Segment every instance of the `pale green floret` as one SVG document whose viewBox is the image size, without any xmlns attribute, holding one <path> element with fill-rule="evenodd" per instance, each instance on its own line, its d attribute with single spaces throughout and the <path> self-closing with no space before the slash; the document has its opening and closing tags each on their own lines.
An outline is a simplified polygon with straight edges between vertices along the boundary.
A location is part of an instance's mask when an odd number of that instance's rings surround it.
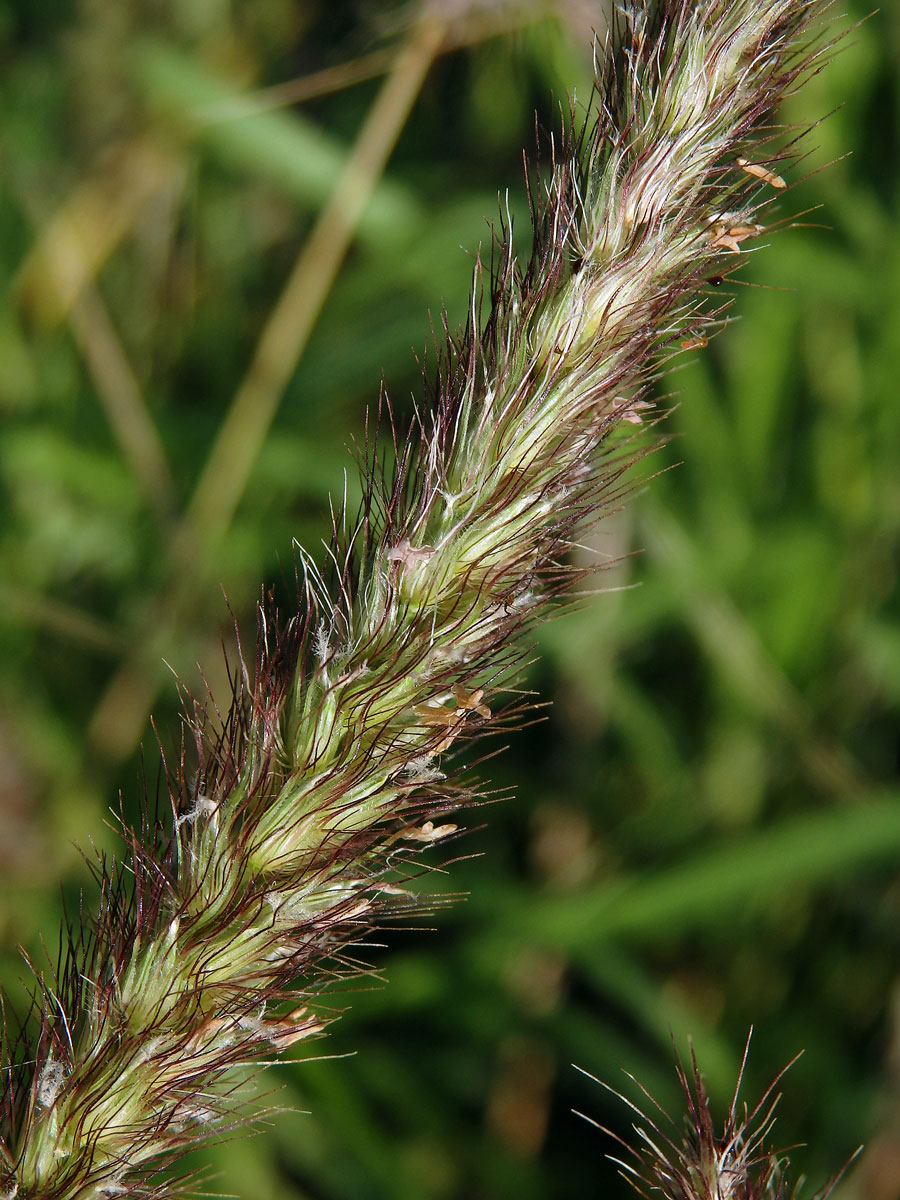
<svg viewBox="0 0 900 1200">
<path fill-rule="evenodd" d="M 340 807 L 322 808 L 321 791 L 331 792 L 337 783 L 331 772 L 320 772 L 301 787 L 291 786 L 261 819 L 254 832 L 254 847 L 249 856 L 249 863 L 253 870 L 263 874 L 294 869 L 308 859 L 310 854 L 321 850 L 328 840 L 368 827 L 391 807 L 405 789 L 389 785 L 391 771 L 374 763 L 363 783 L 340 787 Z M 310 809 L 305 817 L 301 816 L 304 808 Z"/>
<path fill-rule="evenodd" d="M 122 1012 L 128 1014 L 130 1027 L 137 1030 L 151 1026 L 168 1013 L 179 1000 L 172 992 L 170 983 L 173 973 L 177 973 L 180 948 L 178 939 L 179 921 L 175 919 L 169 922 L 162 937 L 148 943 L 137 942 L 135 952 L 117 983 L 117 1000 Z"/>
<path fill-rule="evenodd" d="M 315 704 L 315 721 L 308 726 L 301 727 L 294 748 L 295 762 L 312 762 L 324 767 L 334 760 L 342 745 L 347 725 L 347 714 L 341 709 L 339 692 L 337 688 L 311 689 L 309 693 L 310 705 Z"/>
</svg>

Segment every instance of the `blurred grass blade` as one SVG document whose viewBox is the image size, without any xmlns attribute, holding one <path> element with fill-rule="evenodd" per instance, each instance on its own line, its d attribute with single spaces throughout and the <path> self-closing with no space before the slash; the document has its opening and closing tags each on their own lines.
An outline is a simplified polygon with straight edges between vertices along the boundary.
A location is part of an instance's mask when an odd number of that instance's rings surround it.
<svg viewBox="0 0 900 1200">
<path fill-rule="evenodd" d="M 648 505 L 641 522 L 641 534 L 649 555 L 663 564 L 676 590 L 683 598 L 680 613 L 726 681 L 743 700 L 770 719 L 775 727 L 788 730 L 797 743 L 799 756 L 811 781 L 831 794 L 845 799 L 862 793 L 870 786 L 845 746 L 827 744 L 814 732 L 810 707 L 769 654 L 757 634 L 726 595 L 712 587 L 695 544 L 673 516 L 656 503 Z"/>
<path fill-rule="evenodd" d="M 347 149 L 300 113 L 277 111 L 258 112 L 220 124 L 206 124 L 195 116 L 217 104 L 236 101 L 240 94 L 234 86 L 217 78 L 187 56 L 158 41 L 142 41 L 135 53 L 136 70 L 150 101 L 167 117 L 170 127 L 180 135 L 193 134 L 225 164 L 247 173 L 251 179 L 267 178 L 310 207 L 318 208 L 328 200 L 345 165 Z M 357 237 L 369 246 L 378 246 L 385 240 L 408 240 L 413 227 L 421 225 L 425 216 L 412 193 L 399 183 L 382 179 L 375 188 L 359 221 Z"/>
<path fill-rule="evenodd" d="M 159 146 L 143 137 L 106 152 L 94 173 L 72 191 L 56 215 L 46 225 L 21 266 L 16 281 L 17 294 L 28 314 L 46 327 L 52 327 L 64 319 L 86 284 L 93 280 L 133 226 L 144 206 L 154 195 L 171 186 L 177 169 L 171 157 Z"/>
<path fill-rule="evenodd" d="M 702 1058 L 711 1093 L 724 1098 L 733 1086 L 734 1049 L 722 1031 L 714 1027 L 709 1018 L 686 996 L 661 989 L 658 978 L 645 971 L 637 958 L 623 949 L 605 944 L 596 954 L 589 949 L 579 954 L 579 967 L 592 985 L 622 1008 L 639 1027 L 651 1034 L 662 1051 L 668 1052 L 674 1039 L 677 1045 L 691 1041 Z"/>
<path fill-rule="evenodd" d="M 499 927 L 572 952 L 611 938 L 667 938 L 693 928 L 714 928 L 730 922 L 739 906 L 773 903 L 782 892 L 831 882 L 869 863 L 895 862 L 900 849 L 900 794 L 890 793 L 863 805 L 790 818 L 765 831 L 731 844 L 713 844 L 695 857 L 660 872 L 637 875 L 570 896 L 528 901 L 518 895 Z"/>
</svg>

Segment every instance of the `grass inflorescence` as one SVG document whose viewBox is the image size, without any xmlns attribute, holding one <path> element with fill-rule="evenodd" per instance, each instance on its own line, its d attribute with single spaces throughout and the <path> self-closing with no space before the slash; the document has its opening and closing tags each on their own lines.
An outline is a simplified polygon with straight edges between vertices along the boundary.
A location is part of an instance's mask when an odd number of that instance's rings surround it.
<svg viewBox="0 0 900 1200">
<path fill-rule="evenodd" d="M 806 0 L 669 0 L 652 10 L 630 3 L 616 33 L 597 50 L 597 83 L 587 114 L 550 139 L 530 177 L 534 245 L 527 263 L 516 259 L 509 227 L 500 229 L 490 270 L 477 266 L 468 326 L 447 340 L 438 371 L 409 429 L 400 429 L 386 397 L 362 452 L 363 506 L 357 518 L 340 508 L 324 566 L 297 548 L 299 605 L 288 619 L 262 604 L 255 657 L 237 672 L 233 707 L 220 719 L 189 701 L 181 758 L 166 768 L 172 818 L 129 833 L 123 862 L 99 865 L 99 916 L 72 929 L 56 980 L 38 980 L 39 1033 L 35 1041 L 7 1039 L 8 1067 L 0 1117 L 0 1191 L 20 1199 L 154 1193 L 171 1187 L 159 1170 L 193 1144 L 232 1125 L 239 1115 L 244 1078 L 239 1071 L 322 1031 L 330 983 L 360 969 L 353 947 L 382 922 L 420 907 L 409 877 L 428 866 L 427 852 L 458 831 L 452 816 L 480 795 L 454 765 L 459 748 L 521 715 L 509 691 L 525 658 L 520 635 L 578 572 L 565 561 L 578 526 L 620 504 L 636 452 L 629 436 L 649 415 L 649 385 L 663 355 L 704 345 L 723 313 L 716 286 L 760 233 L 766 201 L 783 190 L 786 135 L 770 124 L 777 105 L 823 58 L 810 33 L 821 7 Z"/>
<path fill-rule="evenodd" d="M 717 1129 L 709 1095 L 692 1047 L 689 1069 L 678 1059 L 677 1074 L 685 1107 L 684 1121 L 679 1125 L 650 1093 L 632 1078 L 642 1097 L 637 1104 L 606 1084 L 602 1084 L 632 1112 L 634 1141 L 628 1142 L 603 1126 L 597 1127 L 621 1145 L 621 1155 L 608 1155 L 624 1179 L 644 1200 L 659 1194 L 670 1200 L 786 1200 L 799 1194 L 791 1184 L 788 1154 L 774 1146 L 772 1139 L 781 1081 L 793 1062 L 782 1069 L 751 1108 L 739 1098 L 751 1040 L 748 1038 L 733 1095 L 721 1129 Z M 815 1200 L 827 1200 L 837 1179 L 818 1192 Z M 592 1124 L 598 1125 L 591 1117 L 580 1114 Z"/>
</svg>

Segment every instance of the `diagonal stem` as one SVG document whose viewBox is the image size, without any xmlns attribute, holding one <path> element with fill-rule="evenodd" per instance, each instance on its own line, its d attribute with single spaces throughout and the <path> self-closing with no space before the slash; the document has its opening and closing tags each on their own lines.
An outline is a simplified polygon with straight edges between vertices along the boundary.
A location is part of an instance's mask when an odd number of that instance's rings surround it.
<svg viewBox="0 0 900 1200">
<path fill-rule="evenodd" d="M 402 129 L 434 57 L 440 49 L 446 27 L 444 21 L 429 14 L 419 22 L 400 52 L 357 138 L 354 149 L 291 274 L 259 340 L 251 364 L 223 422 L 189 504 L 188 517 L 197 545 L 202 545 L 208 559 L 219 544 L 237 508 L 284 391 L 296 367 L 354 236 L 354 230 Z"/>
<path fill-rule="evenodd" d="M 97 395 L 115 437 L 139 484 L 147 504 L 165 531 L 171 525 L 176 509 L 176 489 L 161 437 L 148 409 L 137 378 L 102 299 L 93 287 L 85 282 L 69 313 L 69 321 L 93 379 Z"/>
<path fill-rule="evenodd" d="M 308 101 L 381 76 L 392 68 L 396 55 L 392 47 L 385 47 L 334 66 L 231 98 L 212 103 L 193 113 L 194 120 L 201 126 L 216 125 Z M 539 3 L 519 10 L 506 11 L 465 12 L 463 22 L 456 13 L 456 23 L 449 26 L 435 53 L 441 55 L 515 32 L 530 21 L 537 21 L 547 16 L 546 11 Z"/>
<path fill-rule="evenodd" d="M 16 195 L 24 213 L 41 232 L 36 247 L 19 276 L 20 301 L 44 313 L 44 320 L 67 319 L 115 439 L 138 484 L 147 505 L 166 534 L 172 531 L 176 510 L 176 488 L 163 442 L 119 335 L 94 281 L 104 262 L 131 225 L 150 195 L 160 190 L 167 165 L 150 151 L 139 147 L 120 154 L 120 167 L 112 192 L 112 215 L 104 222 L 100 213 L 101 184 L 93 179 L 76 191 L 58 215 L 44 222 L 38 197 L 22 180 L 15 181 Z"/>
</svg>

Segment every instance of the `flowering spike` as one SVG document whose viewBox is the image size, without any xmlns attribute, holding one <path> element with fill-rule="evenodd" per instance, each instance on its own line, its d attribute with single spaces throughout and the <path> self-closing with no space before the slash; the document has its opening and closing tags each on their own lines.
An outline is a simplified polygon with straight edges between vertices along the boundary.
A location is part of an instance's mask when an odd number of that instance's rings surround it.
<svg viewBox="0 0 900 1200">
<path fill-rule="evenodd" d="M 188 697 L 179 760 L 166 766 L 172 817 L 127 833 L 125 860 L 99 864 L 100 909 L 92 928 L 74 927 L 55 977 L 36 982 L 37 1044 L 9 1044 L 0 1115 L 0 1194 L 24 1200 L 156 1193 L 160 1167 L 178 1159 L 186 1148 L 234 1123 L 243 1096 L 233 1067 L 255 1063 L 320 1031 L 324 1016 L 315 1002 L 332 981 L 361 970 L 349 948 L 378 924 L 417 905 L 405 883 L 432 846 L 457 832 L 448 817 L 476 799 L 466 782 L 446 778 L 449 757 L 498 721 L 498 699 L 525 661 L 515 638 L 544 602 L 579 574 L 563 562 L 580 519 L 618 504 L 635 451 L 620 434 L 644 419 L 654 364 L 680 341 L 703 346 L 721 310 L 707 300 L 708 280 L 721 280 L 745 240 L 756 235 L 758 210 L 780 184 L 784 153 L 766 124 L 779 100 L 821 62 L 807 35 L 819 6 L 811 0 L 667 0 L 648 6 L 628 1 L 621 44 L 598 47 L 597 90 L 582 130 L 549 140 L 547 170 L 529 177 L 534 244 L 527 264 L 517 262 L 507 227 L 493 248 L 490 278 L 477 263 L 468 326 L 448 343 L 428 398 L 404 434 L 383 394 L 391 467 L 384 471 L 377 430 L 366 428 L 363 504 L 356 525 L 338 510 L 324 571 L 298 546 L 298 611 L 285 622 L 263 603 L 253 670 L 241 661 L 231 711 L 215 723 Z M 500 722 L 517 716 L 499 705 Z"/>
<path fill-rule="evenodd" d="M 775 1151 L 770 1143 L 780 1082 L 797 1057 L 780 1070 L 752 1110 L 738 1104 L 750 1043 L 748 1036 L 730 1107 L 720 1133 L 716 1129 L 709 1098 L 692 1046 L 689 1071 L 678 1058 L 676 1070 L 687 1110 L 682 1130 L 647 1090 L 631 1076 L 647 1104 L 642 1108 L 608 1085 L 577 1068 L 622 1101 L 637 1118 L 632 1126 L 636 1140 L 628 1142 L 583 1113 L 578 1114 L 617 1142 L 625 1156 L 609 1155 L 624 1180 L 645 1200 L 655 1196 L 667 1200 L 792 1200 L 797 1191 L 790 1184 L 784 1151 Z M 812 1200 L 827 1200 L 838 1178 L 834 1178 Z"/>
</svg>

